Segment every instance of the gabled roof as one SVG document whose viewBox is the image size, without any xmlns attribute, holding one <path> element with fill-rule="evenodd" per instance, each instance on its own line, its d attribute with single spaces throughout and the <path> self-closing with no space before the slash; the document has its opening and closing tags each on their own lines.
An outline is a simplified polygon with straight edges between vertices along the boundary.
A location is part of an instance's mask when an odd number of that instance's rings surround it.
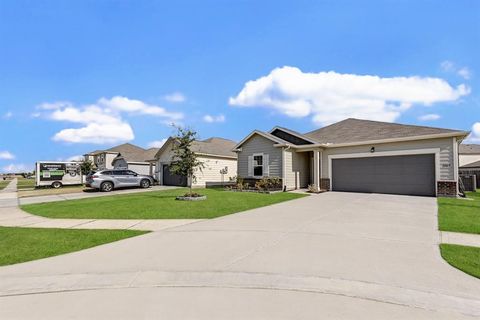
<svg viewBox="0 0 480 320">
<path fill-rule="evenodd" d="M 460 144 L 459 149 L 459 154 L 480 154 L 480 145 L 478 144 Z"/>
<path fill-rule="evenodd" d="M 288 145 L 290 144 L 286 141 L 280 138 L 269 133 L 258 130 L 254 130 L 237 144 L 233 147 L 233 151 L 238 149 L 248 140 L 253 136 L 255 135 L 259 135 L 276 143 L 277 144 L 284 145 Z"/>
<path fill-rule="evenodd" d="M 480 168 L 480 161 L 476 161 L 477 162 L 470 163 L 459 167 L 462 168 Z"/>
<path fill-rule="evenodd" d="M 207 139 L 203 140 L 194 141 L 192 145 L 192 151 L 198 154 L 215 156 L 224 157 L 236 158 L 238 156 L 232 150 L 236 143 L 236 142 L 231 140 L 217 137 L 212 137 Z M 162 147 L 155 154 L 154 158 L 159 158 L 160 154 L 166 149 L 169 144 L 174 142 L 175 139 L 173 137 L 169 137 Z"/>
<path fill-rule="evenodd" d="M 317 143 L 316 141 L 298 132 L 283 127 L 277 126 L 275 127 L 269 131 L 269 133 L 277 137 L 286 141 L 289 140 L 297 140 L 296 143 L 293 141 L 290 143 L 297 144 L 313 144 Z M 278 134 L 276 134 L 276 132 L 280 132 L 283 134 L 287 133 L 287 137 L 283 137 Z M 291 139 L 286 139 L 289 135 Z"/>
<path fill-rule="evenodd" d="M 420 126 L 375 121 L 350 118 L 319 129 L 306 133 L 305 136 L 315 140 L 319 143 L 328 144 L 336 144 L 393 139 L 402 138 L 438 135 L 458 134 L 459 136 L 469 134 L 466 131 Z"/>
</svg>

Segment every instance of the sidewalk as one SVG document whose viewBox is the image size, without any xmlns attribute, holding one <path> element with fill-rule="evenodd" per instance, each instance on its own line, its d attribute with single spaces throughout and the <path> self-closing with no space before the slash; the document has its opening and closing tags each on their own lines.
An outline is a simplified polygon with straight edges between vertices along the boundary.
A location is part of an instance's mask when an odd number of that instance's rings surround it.
<svg viewBox="0 0 480 320">
<path fill-rule="evenodd" d="M 128 229 L 150 231 L 157 231 L 201 221 L 203 219 L 105 219 L 53 219 L 29 214 L 25 212 L 18 207 L 18 201 L 16 189 L 17 179 L 14 179 L 7 187 L 0 192 L 0 226 L 17 227 L 51 228 L 74 229 Z M 130 192 L 123 192 L 123 194 L 128 193 L 149 192 L 158 190 L 159 189 L 144 191 L 146 190 L 124 190 Z M 37 199 L 38 202 L 46 202 L 70 199 L 64 196 L 60 199 L 52 200 L 50 195 L 46 201 L 39 201 L 45 199 Z M 70 194 L 69 196 L 74 195 L 74 199 L 80 199 L 81 195 Z M 104 196 L 109 194 L 99 194 L 95 193 L 93 196 Z M 85 197 L 92 197 L 89 193 Z M 44 197 L 35 197 L 38 198 L 46 198 Z"/>
<path fill-rule="evenodd" d="M 480 235 L 478 234 L 459 233 L 453 232 L 449 232 L 441 231 L 441 243 L 454 244 L 469 246 L 480 247 Z"/>
</svg>

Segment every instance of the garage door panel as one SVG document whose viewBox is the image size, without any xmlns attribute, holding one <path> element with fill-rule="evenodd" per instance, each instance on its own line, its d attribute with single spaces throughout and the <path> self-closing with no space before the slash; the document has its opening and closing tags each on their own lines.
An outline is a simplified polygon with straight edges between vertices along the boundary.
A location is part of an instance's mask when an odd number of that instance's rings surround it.
<svg viewBox="0 0 480 320">
<path fill-rule="evenodd" d="M 420 155 L 359 158 L 337 159 L 332 159 L 332 190 L 337 191 L 364 192 L 415 195 L 435 196 L 435 165 L 434 154 L 430 155 Z"/>
</svg>

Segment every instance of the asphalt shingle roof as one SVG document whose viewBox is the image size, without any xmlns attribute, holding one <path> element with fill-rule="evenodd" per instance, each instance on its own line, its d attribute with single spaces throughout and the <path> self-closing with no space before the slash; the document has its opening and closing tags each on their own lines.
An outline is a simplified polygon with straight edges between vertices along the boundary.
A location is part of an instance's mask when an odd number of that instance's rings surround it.
<svg viewBox="0 0 480 320">
<path fill-rule="evenodd" d="M 480 168 L 480 161 L 475 161 L 477 162 L 470 163 L 462 166 L 459 168 Z"/>
<path fill-rule="evenodd" d="M 214 155 L 233 157 L 238 156 L 231 150 L 236 146 L 236 142 L 231 140 L 217 137 L 213 137 L 208 139 L 199 141 L 195 141 L 192 146 L 192 150 L 197 153 L 209 154 Z"/>
<path fill-rule="evenodd" d="M 480 154 L 480 145 L 478 144 L 460 144 L 459 149 L 459 154 Z"/>
<path fill-rule="evenodd" d="M 457 132 L 461 133 L 464 131 L 422 126 L 400 124 L 350 118 L 319 129 L 309 132 L 304 135 L 321 143 L 349 143 L 376 140 L 396 138 L 410 137 L 426 135 Z"/>
</svg>

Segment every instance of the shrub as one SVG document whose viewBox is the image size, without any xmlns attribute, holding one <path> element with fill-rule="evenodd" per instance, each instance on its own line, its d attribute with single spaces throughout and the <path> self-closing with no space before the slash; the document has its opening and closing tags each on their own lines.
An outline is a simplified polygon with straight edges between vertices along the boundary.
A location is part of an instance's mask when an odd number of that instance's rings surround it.
<svg viewBox="0 0 480 320">
<path fill-rule="evenodd" d="M 272 190 L 281 189 L 282 185 L 281 184 L 281 179 L 278 177 L 264 177 L 256 182 L 255 184 L 255 188 L 259 190 L 263 190 L 267 191 Z"/>
</svg>

